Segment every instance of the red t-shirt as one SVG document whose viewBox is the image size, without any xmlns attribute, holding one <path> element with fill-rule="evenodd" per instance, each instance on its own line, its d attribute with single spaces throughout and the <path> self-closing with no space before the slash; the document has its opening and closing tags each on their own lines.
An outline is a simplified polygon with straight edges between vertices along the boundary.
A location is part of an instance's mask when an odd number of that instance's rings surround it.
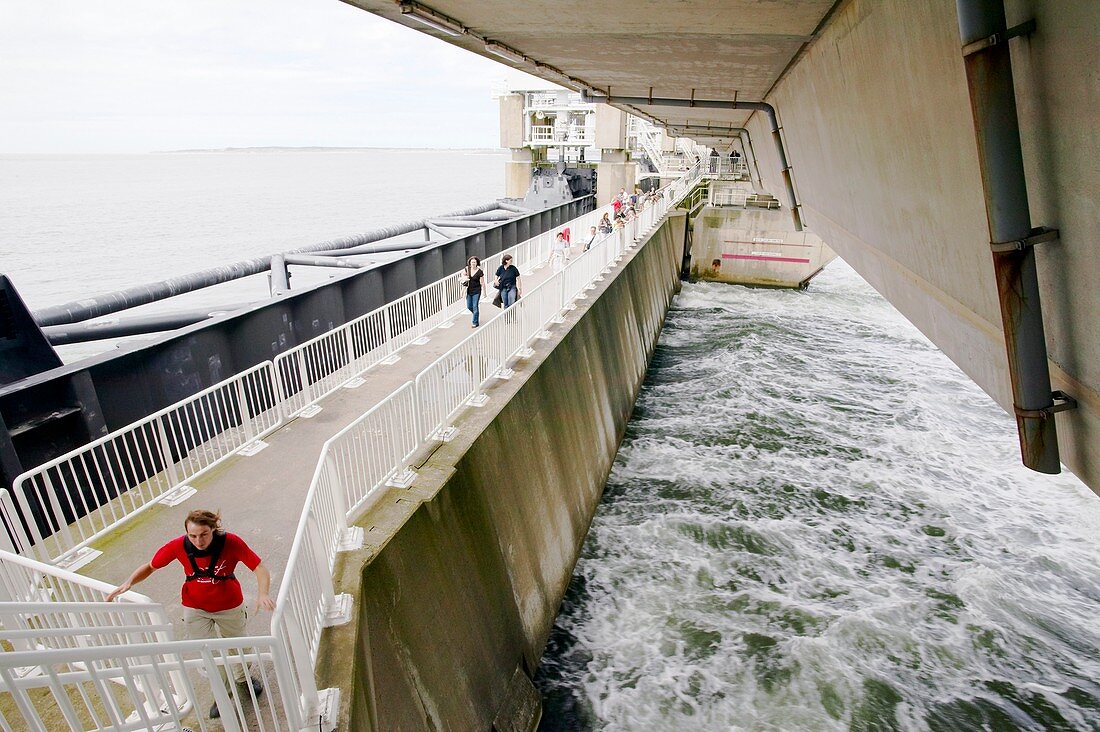
<svg viewBox="0 0 1100 732">
<path fill-rule="evenodd" d="M 193 580 L 184 582 L 181 592 L 183 606 L 211 612 L 218 612 L 238 607 L 243 603 L 241 584 L 235 579 L 225 580 L 206 577 L 199 577 Z M 238 535 L 226 533 L 224 546 L 215 569 L 216 575 L 227 575 L 233 572 L 237 563 L 242 562 L 253 572 L 262 561 Z M 180 561 L 187 575 L 192 574 L 192 568 L 184 547 L 184 535 L 168 542 L 156 552 L 151 562 L 153 569 L 159 569 L 167 566 L 174 560 Z M 195 562 L 200 570 L 209 569 L 210 557 L 195 556 Z"/>
</svg>

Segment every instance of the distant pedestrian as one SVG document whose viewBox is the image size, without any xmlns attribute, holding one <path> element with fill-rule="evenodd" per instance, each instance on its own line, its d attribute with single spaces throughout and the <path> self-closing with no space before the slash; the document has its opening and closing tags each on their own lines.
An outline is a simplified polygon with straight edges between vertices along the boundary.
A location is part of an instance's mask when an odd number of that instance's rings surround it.
<svg viewBox="0 0 1100 732">
<path fill-rule="evenodd" d="M 584 246 L 583 251 L 588 251 L 595 242 L 598 235 L 597 229 L 594 225 L 590 230 L 588 238 Z"/>
<path fill-rule="evenodd" d="M 181 592 L 186 636 L 190 639 L 243 637 L 248 616 L 240 583 L 235 577 L 234 567 L 241 562 L 256 575 L 258 591 L 255 609 L 273 611 L 276 607 L 269 595 L 271 576 L 259 556 L 237 535 L 222 530 L 220 514 L 205 510 L 194 510 L 189 513 L 184 522 L 185 534 L 170 541 L 157 550 L 151 561 L 138 567 L 127 580 L 108 595 L 106 600 L 110 602 L 150 576 L 154 572 L 167 566 L 175 560 L 183 566 L 186 576 Z M 234 680 L 240 685 L 250 682 L 256 698 L 264 692 L 262 681 L 247 674 L 244 659 L 233 665 Z M 221 716 L 216 702 L 210 709 L 210 717 L 215 719 Z"/>
<path fill-rule="evenodd" d="M 496 282 L 499 286 L 503 309 L 507 309 L 520 297 L 519 287 L 520 271 L 513 263 L 513 255 L 507 254 L 502 257 L 502 263 L 495 273 Z"/>
<path fill-rule="evenodd" d="M 563 234 L 560 231 L 556 236 L 551 248 L 550 258 L 547 263 L 554 265 L 554 272 L 561 271 L 566 261 L 569 247 L 568 243 L 565 239 Z"/>
<path fill-rule="evenodd" d="M 472 314 L 472 328 L 479 328 L 479 302 L 482 296 L 482 284 L 484 273 L 480 266 L 480 259 L 476 256 L 469 256 L 459 283 L 466 288 L 466 307 Z"/>
<path fill-rule="evenodd" d="M 608 213 L 605 212 L 598 224 L 598 230 L 605 235 L 611 233 L 613 226 Z"/>
</svg>

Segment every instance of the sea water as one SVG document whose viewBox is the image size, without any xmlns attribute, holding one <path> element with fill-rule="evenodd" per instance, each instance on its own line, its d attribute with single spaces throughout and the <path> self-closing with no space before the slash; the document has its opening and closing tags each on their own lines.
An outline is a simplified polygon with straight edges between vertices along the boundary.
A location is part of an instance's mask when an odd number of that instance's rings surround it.
<svg viewBox="0 0 1100 732">
<path fill-rule="evenodd" d="M 274 150 L 126 155 L 0 155 L 0 273 L 8 275 L 31 310 L 321 242 L 489 203 L 503 196 L 503 165 L 508 153 L 495 150 Z M 267 275 L 261 274 L 113 316 L 238 305 L 265 300 L 269 293 Z M 154 335 L 61 347 L 66 362 Z M 338 270 L 294 267 L 291 285 L 297 287 L 346 274 Z"/>
<path fill-rule="evenodd" d="M 1100 499 L 1070 475 L 1042 476 L 1021 467 L 1013 420 L 840 260 L 801 291 L 757 290 L 718 284 L 687 284 L 674 302 L 537 678 L 546 702 L 541 730 L 689 731 L 714 730 L 1100 730 Z"/>
</svg>

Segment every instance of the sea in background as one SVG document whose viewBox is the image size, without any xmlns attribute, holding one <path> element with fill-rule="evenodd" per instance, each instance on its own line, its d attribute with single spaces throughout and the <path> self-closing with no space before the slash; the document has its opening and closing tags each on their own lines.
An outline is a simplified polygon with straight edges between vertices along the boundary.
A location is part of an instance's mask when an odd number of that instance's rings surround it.
<svg viewBox="0 0 1100 732">
<path fill-rule="evenodd" d="M 0 273 L 8 275 L 31 310 L 380 228 L 485 204 L 504 196 L 503 165 L 508 153 L 497 150 L 362 149 L 324 150 L 245 149 L 213 152 L 196 151 L 131 155 L 0 155 Z M 268 278 L 262 274 L 133 310 L 129 314 L 255 302 L 268 297 Z M 68 362 L 151 335 L 60 347 L 61 356 Z M 295 267 L 292 288 L 331 277 L 336 270 Z"/>
<path fill-rule="evenodd" d="M 705 730 L 1100 730 L 1100 500 L 1071 476 L 1043 477 L 1020 467 L 1013 421 L 848 267 L 838 260 L 802 292 L 748 289 L 718 284 L 687 284 L 674 303 L 537 679 L 546 699 L 542 730 L 694 731 Z M 0 264 L 32 309 L 488 202 L 503 195 L 503 152 L 446 150 L 262 151 L 109 156 L 0 156 Z M 265 276 L 180 298 L 186 304 L 238 303 L 267 296 Z M 67 360 L 115 346 L 113 342 L 65 349 Z"/>
</svg>

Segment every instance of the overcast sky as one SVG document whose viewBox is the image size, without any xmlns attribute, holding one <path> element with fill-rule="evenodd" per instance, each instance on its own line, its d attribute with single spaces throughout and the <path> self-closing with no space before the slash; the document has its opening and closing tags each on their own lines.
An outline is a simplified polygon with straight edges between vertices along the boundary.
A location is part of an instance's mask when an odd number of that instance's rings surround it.
<svg viewBox="0 0 1100 732">
<path fill-rule="evenodd" d="M 259 146 L 498 147 L 498 106 L 491 93 L 501 86 L 547 88 L 547 83 L 334 0 L 0 0 L 0 153 L 98 153 Z"/>
</svg>

